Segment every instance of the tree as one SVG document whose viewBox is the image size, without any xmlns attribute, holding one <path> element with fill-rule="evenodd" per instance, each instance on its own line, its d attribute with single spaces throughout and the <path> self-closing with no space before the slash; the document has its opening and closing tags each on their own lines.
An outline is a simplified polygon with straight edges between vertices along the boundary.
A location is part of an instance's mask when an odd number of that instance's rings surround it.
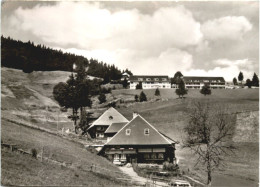
<svg viewBox="0 0 260 187">
<path fill-rule="evenodd" d="M 136 89 L 142 89 L 142 82 L 140 82 L 136 85 Z"/>
<path fill-rule="evenodd" d="M 179 97 L 180 99 L 180 95 L 182 99 L 184 95 L 187 94 L 188 90 L 186 88 L 185 90 L 185 85 L 183 80 L 180 80 L 179 86 L 176 90 L 175 92 Z"/>
<path fill-rule="evenodd" d="M 238 76 L 238 80 L 241 81 L 241 86 L 242 84 L 242 82 L 244 78 L 243 74 L 240 70 L 240 72 Z"/>
<path fill-rule="evenodd" d="M 86 70 L 85 66 L 80 64 L 77 66 L 76 73 L 76 77 L 75 79 L 73 72 L 70 76 L 66 83 L 60 83 L 54 86 L 53 93 L 54 99 L 58 102 L 61 107 L 70 108 L 72 109 L 72 115 L 68 116 L 68 118 L 75 122 L 74 123 L 75 133 L 77 133 L 78 126 L 77 124 L 77 120 L 79 119 L 78 112 L 79 108 L 82 116 L 82 112 L 84 109 L 84 107 L 91 106 L 92 103 L 90 97 L 91 89 L 94 87 L 90 85 L 92 84 L 87 80 Z"/>
<path fill-rule="evenodd" d="M 102 103 L 106 102 L 106 98 L 105 94 L 101 93 L 98 98 L 99 99 L 99 103 L 102 104 Z"/>
<path fill-rule="evenodd" d="M 200 91 L 201 94 L 204 94 L 204 96 L 209 95 L 211 95 L 211 90 L 209 85 L 207 84 L 205 84 Z"/>
<path fill-rule="evenodd" d="M 138 102 L 139 100 L 139 96 L 137 95 L 135 95 L 135 102 Z"/>
<path fill-rule="evenodd" d="M 252 86 L 259 87 L 259 79 L 257 75 L 256 74 L 255 72 L 252 79 Z"/>
<path fill-rule="evenodd" d="M 155 90 L 155 96 L 160 96 L 160 92 L 158 88 Z"/>
<path fill-rule="evenodd" d="M 139 100 L 141 102 L 147 101 L 147 98 L 144 92 L 143 91 L 140 93 Z"/>
<path fill-rule="evenodd" d="M 183 76 L 181 72 L 179 71 L 177 71 L 174 76 L 171 80 L 171 84 L 179 84 L 181 79 Z"/>
<path fill-rule="evenodd" d="M 246 83 L 245 85 L 249 87 L 247 88 L 251 88 L 252 84 L 252 82 L 249 78 L 248 80 L 247 78 Z"/>
<path fill-rule="evenodd" d="M 236 85 L 237 85 L 237 80 L 234 76 L 233 80 L 233 84 Z"/>
<path fill-rule="evenodd" d="M 207 184 L 211 185 L 212 178 L 212 174 L 213 170 L 219 167 L 222 163 L 224 157 L 233 153 L 234 147 L 231 143 L 233 132 L 231 116 L 227 114 L 226 110 L 220 107 L 215 107 L 208 103 L 197 102 L 193 104 L 189 112 L 190 119 L 188 124 L 184 129 L 187 134 L 183 147 L 191 149 L 196 156 L 197 154 L 197 161 L 195 165 L 200 164 L 206 167 L 207 177 Z"/>
<path fill-rule="evenodd" d="M 125 77 L 122 83 L 123 87 L 123 88 L 127 88 L 128 84 L 127 79 Z"/>
</svg>

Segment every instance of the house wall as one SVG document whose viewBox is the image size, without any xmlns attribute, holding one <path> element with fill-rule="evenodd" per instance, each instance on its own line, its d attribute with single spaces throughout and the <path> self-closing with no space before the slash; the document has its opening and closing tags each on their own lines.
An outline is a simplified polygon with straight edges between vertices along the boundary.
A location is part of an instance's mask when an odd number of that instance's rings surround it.
<svg viewBox="0 0 260 187">
<path fill-rule="evenodd" d="M 173 145 L 169 146 L 165 146 L 155 145 L 154 146 L 150 145 L 151 146 L 130 146 L 132 147 L 126 146 L 120 146 L 116 148 L 111 147 L 106 149 L 105 153 L 110 161 L 116 164 L 125 163 L 130 163 L 134 162 L 139 163 L 156 163 L 161 164 L 165 161 L 170 161 L 168 162 L 174 163 L 176 159 L 175 158 L 175 149 Z"/>
<path fill-rule="evenodd" d="M 171 88 L 171 84 L 168 82 L 152 82 L 154 83 L 148 82 L 142 82 L 142 88 L 144 89 L 148 89 L 163 88 L 161 89 L 166 88 Z M 136 89 L 136 85 L 140 82 L 130 82 L 130 89 Z"/>
<path fill-rule="evenodd" d="M 185 87 L 189 89 L 202 89 L 202 87 L 207 83 L 185 83 Z M 225 83 L 218 83 L 220 84 L 216 83 L 209 83 L 208 86 L 209 84 L 210 88 L 215 89 L 225 89 Z"/>
</svg>

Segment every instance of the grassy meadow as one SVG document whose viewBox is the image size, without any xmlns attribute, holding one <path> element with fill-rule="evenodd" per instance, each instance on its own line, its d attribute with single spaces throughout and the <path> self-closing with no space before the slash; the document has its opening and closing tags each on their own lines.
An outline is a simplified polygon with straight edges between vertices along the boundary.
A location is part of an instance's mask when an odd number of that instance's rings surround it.
<svg viewBox="0 0 260 187">
<path fill-rule="evenodd" d="M 27 185 L 31 184 L 40 185 L 44 184 L 53 185 L 65 185 L 65 180 L 70 180 L 69 185 L 80 185 L 98 186 L 105 184 L 114 186 L 113 181 L 107 179 L 102 176 L 95 176 L 91 173 L 80 170 L 80 167 L 87 167 L 93 163 L 117 172 L 118 168 L 103 158 L 86 151 L 82 144 L 76 143 L 48 133 L 30 128 L 25 127 L 17 124 L 22 123 L 30 124 L 56 132 L 63 127 L 73 129 L 73 124 L 66 116 L 71 112 L 60 113 L 58 104 L 53 100 L 52 91 L 55 84 L 62 81 L 66 81 L 70 73 L 66 72 L 35 72 L 28 74 L 23 73 L 22 71 L 8 68 L 2 68 L 1 91 L 1 140 L 6 143 L 15 144 L 20 148 L 27 150 L 34 148 L 39 152 L 44 148 L 44 155 L 49 158 L 63 162 L 72 163 L 78 170 L 60 168 L 49 163 L 42 163 L 37 160 L 34 160 L 25 155 L 20 155 L 6 150 L 2 150 L 2 185 Z M 243 112 L 259 111 L 259 89 L 212 90 L 212 95 L 206 96 L 199 93 L 199 90 L 194 89 L 190 89 L 184 99 L 179 99 L 175 93 L 175 89 L 160 89 L 161 96 L 154 96 L 155 89 L 147 90 L 143 90 L 147 97 L 149 102 L 139 103 L 134 102 L 134 96 L 140 94 L 141 90 L 119 89 L 121 90 L 113 90 L 111 94 L 107 94 L 107 103 L 114 100 L 122 100 L 117 105 L 116 109 L 124 115 L 127 119 L 132 120 L 132 112 L 137 112 L 160 131 L 180 143 L 176 147 L 176 154 L 181 170 L 191 176 L 205 181 L 205 173 L 201 167 L 194 167 L 197 158 L 188 150 L 181 148 L 181 144 L 186 135 L 183 130 L 185 126 L 189 124 L 188 113 L 189 109 L 193 102 L 199 101 L 208 102 L 214 107 L 215 105 L 227 108 L 228 112 L 233 115 Z M 241 139 L 237 136 L 235 144 L 237 148 L 236 154 L 225 158 L 225 168 L 221 168 L 214 173 L 217 179 L 229 176 L 254 183 L 258 181 L 259 149 L 259 141 L 247 141 L 247 137 L 240 133 Z M 92 111 L 99 114 L 106 110 L 105 105 L 100 105 L 95 102 Z M 258 129 L 252 135 L 258 140 Z M 236 119 L 234 116 L 234 133 L 236 133 Z M 43 177 L 34 174 L 39 172 L 44 172 Z M 64 181 L 60 181 L 57 177 L 61 175 L 64 177 Z M 108 173 L 111 178 L 118 177 L 112 173 Z M 18 122 L 12 124 L 10 120 Z M 32 162 L 33 167 L 29 167 Z M 84 177 L 87 181 L 82 181 Z M 21 179 L 25 179 L 23 184 Z M 55 175 L 55 172 L 60 174 Z"/>
</svg>

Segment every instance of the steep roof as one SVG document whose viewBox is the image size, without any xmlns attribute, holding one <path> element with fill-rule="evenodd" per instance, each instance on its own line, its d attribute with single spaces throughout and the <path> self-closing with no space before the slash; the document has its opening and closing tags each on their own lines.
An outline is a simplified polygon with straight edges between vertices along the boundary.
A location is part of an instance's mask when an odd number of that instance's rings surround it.
<svg viewBox="0 0 260 187">
<path fill-rule="evenodd" d="M 128 123 L 112 138 L 104 145 L 170 145 L 174 142 L 164 136 L 148 122 L 142 117 L 139 115 L 133 119 Z M 149 135 L 145 135 L 144 133 L 145 129 L 149 129 Z M 130 128 L 130 133 L 128 136 L 126 133 L 127 130 L 129 132 L 128 128 L 129 130 Z"/>
<path fill-rule="evenodd" d="M 131 75 L 129 80 L 132 81 L 156 81 L 165 82 L 169 82 L 169 77 L 165 75 L 133 75 L 132 77 Z"/>
<path fill-rule="evenodd" d="M 201 77 L 197 76 L 199 77 L 193 76 L 184 76 L 183 78 L 185 82 L 197 82 L 195 81 L 200 82 L 205 82 L 203 81 L 208 80 L 210 82 L 214 81 L 221 82 L 221 83 L 225 82 L 225 79 L 222 77 Z"/>
<path fill-rule="evenodd" d="M 112 123 L 105 132 L 106 133 L 117 133 L 123 126 L 127 124 L 127 122 L 124 122 L 120 123 Z"/>
<path fill-rule="evenodd" d="M 103 113 L 97 120 L 93 122 L 91 126 L 90 125 L 89 129 L 93 127 L 94 126 L 99 125 L 108 126 L 112 124 L 113 123 L 125 122 L 125 123 L 129 122 L 124 116 L 115 109 L 112 107 L 111 107 Z"/>
</svg>

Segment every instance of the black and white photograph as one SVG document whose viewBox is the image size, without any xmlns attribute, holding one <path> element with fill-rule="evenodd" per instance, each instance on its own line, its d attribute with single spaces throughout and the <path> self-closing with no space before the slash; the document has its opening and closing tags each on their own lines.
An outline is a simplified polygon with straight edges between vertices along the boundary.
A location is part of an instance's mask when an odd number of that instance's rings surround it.
<svg viewBox="0 0 260 187">
<path fill-rule="evenodd" d="M 60 187 L 67 186 L 112 187 L 135 186 L 158 187 L 202 187 L 206 186 L 219 187 L 259 187 L 259 182 L 259 4 L 257 0 L 245 1 L 241 0 L 233 1 L 189 1 L 185 0 L 167 1 L 72 1 L 68 0 L 54 1 L 24 1 L 2 0 L 1 5 L 1 186 L 45 186 Z"/>
</svg>

